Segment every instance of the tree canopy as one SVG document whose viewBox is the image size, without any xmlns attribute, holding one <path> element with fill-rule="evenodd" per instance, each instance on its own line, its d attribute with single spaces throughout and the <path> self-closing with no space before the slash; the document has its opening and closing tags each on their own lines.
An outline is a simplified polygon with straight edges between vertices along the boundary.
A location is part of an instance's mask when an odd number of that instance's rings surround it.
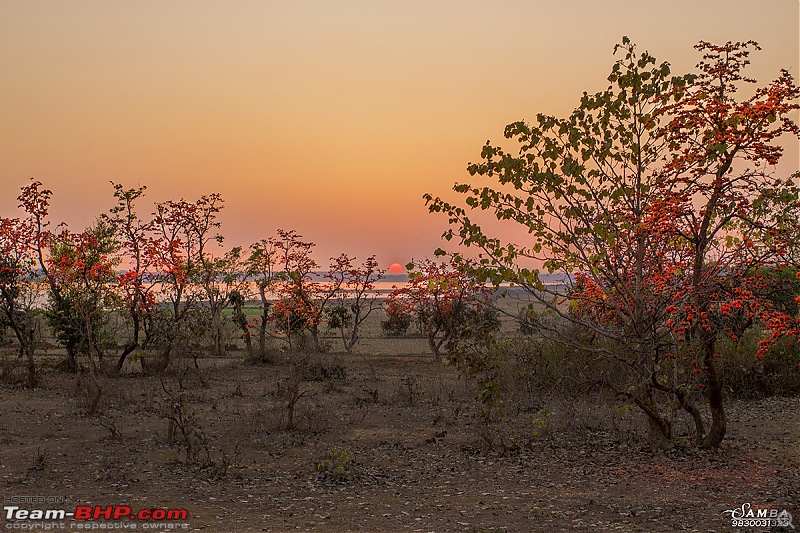
<svg viewBox="0 0 800 533">
<path fill-rule="evenodd" d="M 487 141 L 479 162 L 467 166 L 474 182 L 456 184 L 454 190 L 464 197 L 462 204 L 425 194 L 430 211 L 446 213 L 450 226 L 443 238 L 479 250 L 477 274 L 495 283 L 510 282 L 524 288 L 541 307 L 591 334 L 584 337 L 567 336 L 563 341 L 579 343 L 623 364 L 632 374 L 625 388 L 597 378 L 643 410 L 655 434 L 669 443 L 673 439 L 671 423 L 657 408 L 661 395 L 676 400 L 694 421 L 697 444 L 717 447 L 726 432 L 720 379 L 715 367 L 717 339 L 723 334 L 732 335 L 758 321 L 768 330 L 762 349 L 781 336 L 797 334 L 797 320 L 763 296 L 764 269 L 787 264 L 797 256 L 799 206 L 795 177 L 776 178 L 771 171 L 783 152 L 776 139 L 783 134 L 799 134 L 788 114 L 797 109 L 798 89 L 785 69 L 773 83 L 756 88 L 751 97 L 737 98 L 740 87 L 756 82 L 743 74 L 753 42 L 716 45 L 701 41 L 695 48 L 703 54 L 696 72 L 677 76 L 647 52 L 639 54 L 627 37 L 614 50 L 623 56 L 613 64 L 607 90 L 582 96 L 579 106 L 565 119 L 539 113 L 533 124 L 521 121 L 506 126 L 505 137 L 518 143 L 517 154 Z M 526 243 L 509 242 L 484 230 L 475 214 L 485 210 L 497 219 L 525 227 L 532 238 Z M 664 368 L 680 353 L 697 365 L 689 380 L 672 377 Z M 694 402 L 701 397 L 708 401 L 712 418 L 708 428 Z M 555 287 L 542 283 L 541 271 L 562 274 L 563 286 Z M 598 335 L 607 342 L 593 343 Z M 556 336 L 564 329 L 550 328 Z"/>
</svg>

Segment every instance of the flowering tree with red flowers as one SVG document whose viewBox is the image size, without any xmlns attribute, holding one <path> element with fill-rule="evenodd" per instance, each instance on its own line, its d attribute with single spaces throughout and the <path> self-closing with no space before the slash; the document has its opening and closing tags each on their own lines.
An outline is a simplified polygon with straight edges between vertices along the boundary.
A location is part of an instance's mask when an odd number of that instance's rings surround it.
<svg viewBox="0 0 800 533">
<path fill-rule="evenodd" d="M 187 267 L 192 280 L 201 288 L 211 314 L 211 332 L 215 355 L 220 356 L 225 355 L 224 330 L 222 316 L 222 312 L 229 302 L 229 291 L 233 290 L 230 266 L 234 260 L 233 256 L 215 257 L 208 249 L 208 244 L 213 241 L 220 245 L 223 241 L 223 237 L 219 232 L 222 223 L 216 218 L 224 207 L 224 201 L 218 193 L 200 196 L 187 212 L 186 222 L 188 231 L 186 238 L 190 241 L 187 255 L 190 259 Z M 235 252 L 237 267 L 240 250 Z M 191 248 L 194 248 L 195 256 L 191 258 Z"/>
<path fill-rule="evenodd" d="M 181 201 L 169 201 L 156 204 L 153 219 L 154 228 L 157 238 L 173 245 L 160 250 L 160 260 L 175 267 L 159 274 L 159 296 L 168 306 L 169 310 L 164 319 L 159 321 L 160 336 L 164 344 L 163 356 L 160 365 L 162 370 L 168 366 L 172 353 L 179 343 L 181 327 L 194 307 L 197 295 L 190 283 L 190 270 L 195 260 L 193 242 L 190 238 L 191 232 L 187 219 L 193 207 L 189 202 Z"/>
<path fill-rule="evenodd" d="M 269 318 L 291 347 L 292 333 L 306 331 L 310 334 L 314 351 L 322 351 L 319 334 L 319 327 L 327 304 L 339 290 L 339 286 L 335 281 L 323 283 L 314 279 L 313 274 L 321 267 L 312 256 L 315 243 L 303 241 L 302 236 L 293 230 L 288 231 L 279 229 L 274 241 L 277 252 L 277 264 L 280 270 L 276 275 L 275 291 L 279 299 L 274 304 Z"/>
<path fill-rule="evenodd" d="M 37 384 L 34 354 L 35 346 L 36 317 L 34 306 L 40 291 L 40 276 L 36 268 L 34 229 L 30 218 L 23 219 L 0 217 L 0 324 L 11 328 L 19 344 L 19 356 L 26 359 L 27 367 L 27 387 L 34 388 Z"/>
<path fill-rule="evenodd" d="M 202 271 L 204 292 L 207 298 L 208 306 L 211 312 L 213 338 L 216 355 L 220 356 L 226 353 L 224 335 L 222 312 L 228 305 L 239 306 L 238 310 L 234 312 L 237 325 L 243 329 L 244 338 L 251 355 L 250 328 L 246 326 L 242 328 L 241 322 L 243 310 L 243 305 L 250 296 L 247 280 L 247 272 L 242 254 L 242 248 L 237 246 L 218 257 L 209 254 L 204 260 Z"/>
<path fill-rule="evenodd" d="M 776 336 L 797 332 L 793 320 L 758 295 L 759 268 L 786 262 L 797 245 L 798 193 L 793 181 L 771 179 L 765 169 L 781 155 L 775 141 L 781 133 L 798 133 L 787 114 L 796 109 L 797 89 L 787 72 L 746 100 L 734 100 L 736 85 L 748 81 L 740 72 L 747 63 L 747 44 L 697 45 L 705 54 L 697 75 L 671 76 L 668 63 L 659 64 L 647 53 L 637 54 L 627 37 L 617 49 L 626 55 L 612 67 L 609 90 L 582 97 L 580 105 L 566 120 L 539 114 L 535 125 L 519 122 L 507 126 L 505 136 L 520 142 L 517 156 L 488 143 L 482 151 L 482 162 L 468 165 L 469 174 L 500 182 L 494 185 L 457 184 L 454 191 L 465 195 L 466 208 L 426 194 L 431 212 L 446 212 L 453 227 L 443 236 L 482 250 L 476 274 L 495 283 L 510 282 L 524 289 L 547 312 L 532 316 L 554 315 L 574 326 L 569 330 L 544 319 L 539 324 L 552 338 L 575 344 L 617 364 L 618 376 L 597 376 L 597 383 L 609 387 L 645 412 L 652 434 L 660 444 L 673 444 L 672 422 L 663 407 L 678 404 L 695 424 L 695 443 L 708 447 L 718 446 L 726 432 L 720 380 L 715 371 L 715 340 L 727 330 L 733 334 L 757 320 Z M 488 236 L 471 212 L 491 211 L 497 219 L 523 225 L 531 235 L 530 243 L 523 246 Z M 669 371 L 677 352 L 689 352 L 698 344 L 701 354 L 692 360 L 689 382 Z M 695 404 L 706 398 L 712 414 L 709 429 Z M 550 274 L 561 273 L 561 284 L 543 283 L 538 264 Z"/>
<path fill-rule="evenodd" d="M 64 228 L 52 240 L 48 262 L 51 275 L 62 289 L 62 304 L 66 302 L 67 310 L 60 307 L 51 310 L 57 320 L 53 321 L 55 331 L 59 338 L 67 337 L 69 342 L 74 342 L 71 336 L 77 333 L 81 339 L 80 346 L 86 354 L 94 391 L 88 407 L 90 412 L 95 412 L 102 393 L 102 388 L 98 378 L 99 370 L 98 359 L 102 357 L 101 344 L 102 329 L 107 320 L 106 311 L 116 307 L 115 289 L 117 257 L 117 244 L 114 238 L 114 229 L 100 220 L 94 226 L 80 233 L 73 233 Z"/>
<path fill-rule="evenodd" d="M 414 319 L 411 309 L 405 305 L 404 301 L 387 297 L 384 303 L 383 308 L 387 318 L 381 324 L 384 335 L 391 336 L 399 336 L 407 333 Z"/>
<path fill-rule="evenodd" d="M 57 240 L 50 228 L 49 210 L 52 191 L 43 187 L 42 182 L 31 179 L 31 184 L 22 187 L 18 198 L 20 207 L 26 214 L 26 221 L 29 231 L 27 244 L 35 261 L 37 274 L 43 279 L 47 287 L 48 305 L 46 311 L 47 319 L 67 353 L 66 365 L 69 370 L 75 371 L 79 369 L 77 358 L 83 338 L 76 325 L 81 323 L 80 317 L 74 315 L 75 311 L 69 299 L 70 292 L 62 279 L 52 270 L 50 262 L 51 248 Z"/>
<path fill-rule="evenodd" d="M 277 251 L 277 263 L 279 271 L 276 276 L 275 291 L 278 300 L 273 304 L 269 320 L 274 324 L 276 332 L 282 334 L 291 348 L 292 346 L 292 335 L 307 329 L 313 333 L 318 331 L 319 318 L 312 300 L 313 283 L 311 275 L 320 266 L 311 256 L 315 243 L 303 241 L 302 236 L 295 231 L 278 229 L 275 244 Z M 318 347 L 317 339 L 314 347 Z"/>
<path fill-rule="evenodd" d="M 351 352 L 359 339 L 359 329 L 361 325 L 375 309 L 380 307 L 378 296 L 374 291 L 375 283 L 384 278 L 385 270 L 380 269 L 374 255 L 369 257 L 359 265 L 354 265 L 354 258 L 350 258 L 345 253 L 336 258 L 332 258 L 330 267 L 325 277 L 332 286 L 339 288 L 332 294 L 335 304 L 327 314 L 329 327 L 339 330 L 344 347 L 347 352 Z"/>
<path fill-rule="evenodd" d="M 453 228 L 443 234 L 447 241 L 457 237 L 463 245 L 480 249 L 476 275 L 497 284 L 508 281 L 523 289 L 545 312 L 534 313 L 533 304 L 526 314 L 537 319 L 537 327 L 552 341 L 575 344 L 618 366 L 620 377 L 598 375 L 596 381 L 637 406 L 646 414 L 653 437 L 660 442 L 672 440 L 671 422 L 658 408 L 659 398 L 652 379 L 662 365 L 669 337 L 663 326 L 672 296 L 670 291 L 679 284 L 670 265 L 680 258 L 680 250 L 673 250 L 665 236 L 669 225 L 671 204 L 657 200 L 655 182 L 657 166 L 666 153 L 667 143 L 659 137 L 661 122 L 659 111 L 667 105 L 661 96 L 685 86 L 688 78 L 671 75 L 668 63 L 659 64 L 649 53 L 638 54 L 629 39 L 614 50 L 625 55 L 613 65 L 607 90 L 583 96 L 579 107 L 566 119 L 540 114 L 534 124 L 519 121 L 506 126 L 505 137 L 519 142 L 519 153 L 515 155 L 489 143 L 482 149 L 482 162 L 468 165 L 469 174 L 500 183 L 479 185 L 457 184 L 453 190 L 466 196 L 465 207 L 426 194 L 430 211 L 446 213 Z M 475 212 L 490 211 L 496 219 L 524 226 L 532 237 L 528 245 L 519 245 L 486 234 Z M 540 277 L 540 268 L 551 274 L 560 274 L 561 284 L 545 283 Z M 562 322 L 573 324 L 572 328 L 561 327 Z"/>
<path fill-rule="evenodd" d="M 770 335 L 762 341 L 758 356 L 762 357 L 771 344 L 783 335 L 796 335 L 798 330 L 795 318 L 778 309 L 763 296 L 764 268 L 789 264 L 797 248 L 800 196 L 794 180 L 774 178 L 769 169 L 780 160 L 782 149 L 775 141 L 783 134 L 800 136 L 800 129 L 788 116 L 799 107 L 800 90 L 785 69 L 773 83 L 756 88 L 752 96 L 737 100 L 737 94 L 743 85 L 756 83 L 744 75 L 751 49 L 759 49 L 756 42 L 720 44 L 701 42 L 695 46 L 703 55 L 698 74 L 685 89 L 673 94 L 675 102 L 662 111 L 671 118 L 662 134 L 670 147 L 670 156 L 658 179 L 658 188 L 664 199 L 675 203 L 672 235 L 684 249 L 687 261 L 683 273 L 686 283 L 672 310 L 675 315 L 670 324 L 681 340 L 696 341 L 712 417 L 710 429 L 701 428 L 703 446 L 718 446 L 725 434 L 726 426 L 721 380 L 716 370 L 717 341 L 722 334 L 741 336 L 743 325 L 756 321 L 763 324 Z"/>
<path fill-rule="evenodd" d="M 253 345 L 251 332 L 255 328 L 255 324 L 249 320 L 244 310 L 247 299 L 247 293 L 234 289 L 229 292 L 229 302 L 232 307 L 232 321 L 242 332 L 242 336 L 250 360 L 254 360 L 256 354 Z"/>
<path fill-rule="evenodd" d="M 168 317 L 161 326 L 164 343 L 164 352 L 161 367 L 168 365 L 173 351 L 188 345 L 187 339 L 194 336 L 188 331 L 190 318 L 197 318 L 204 323 L 203 310 L 199 304 L 204 298 L 209 303 L 208 308 L 211 313 L 211 330 L 216 354 L 224 352 L 221 311 L 225 304 L 213 285 L 216 280 L 208 247 L 212 241 L 221 243 L 224 238 L 217 232 L 221 224 L 216 218 L 224 206 L 220 194 L 202 195 L 195 203 L 184 200 L 157 203 L 153 219 L 155 232 L 161 242 L 170 244 L 161 248 L 160 262 L 170 266 L 160 274 L 159 284 L 161 296 L 169 305 Z"/>
<path fill-rule="evenodd" d="M 395 289 L 387 298 L 386 306 L 401 315 L 412 315 L 422 322 L 430 349 L 437 364 L 442 362 L 441 352 L 444 345 L 453 342 L 464 333 L 464 329 L 475 325 L 473 320 L 491 308 L 491 289 L 471 274 L 465 264 L 457 260 L 439 263 L 431 260 L 425 260 L 407 266 L 410 272 L 408 286 Z"/>
<path fill-rule="evenodd" d="M 143 220 L 136 211 L 136 202 L 145 194 L 146 186 L 126 189 L 121 185 L 112 182 L 117 203 L 104 218 L 114 228 L 119 248 L 121 270 L 117 277 L 118 288 L 121 296 L 121 306 L 122 314 L 129 322 L 130 339 L 123 347 L 117 362 L 116 371 L 120 371 L 127 357 L 139 347 L 148 347 L 154 339 L 154 324 L 157 299 L 158 283 L 174 270 L 181 268 L 180 255 L 176 253 L 179 241 L 166 242 L 164 238 L 156 236 L 154 220 Z"/>
<path fill-rule="evenodd" d="M 258 344 L 259 352 L 262 356 L 266 354 L 266 344 L 269 333 L 268 329 L 272 304 L 271 297 L 275 283 L 279 280 L 280 268 L 278 256 L 279 248 L 279 240 L 273 237 L 269 237 L 258 241 L 250 245 L 250 252 L 245 262 L 246 275 L 253 281 L 257 289 L 261 303 L 261 314 L 258 321 Z M 244 324 L 239 326 L 251 329 L 250 325 L 255 326 L 257 324 L 249 324 L 245 319 Z"/>
<path fill-rule="evenodd" d="M 264 354 L 266 337 L 279 338 L 293 346 L 293 335 L 304 332 L 310 334 L 314 351 L 322 351 L 319 327 L 327 315 L 326 310 L 329 303 L 340 295 L 345 283 L 353 284 L 358 270 L 352 266 L 352 260 L 344 254 L 332 260 L 328 271 L 319 278 L 318 273 L 320 266 L 313 257 L 314 242 L 304 241 L 302 236 L 293 230 L 278 229 L 275 236 L 260 240 L 250 246 L 251 253 L 245 263 L 248 277 L 254 281 L 259 292 L 262 306 L 259 328 L 260 350 Z M 273 326 L 272 332 L 268 332 L 267 323 Z M 374 279 L 375 269 L 368 274 Z"/>
</svg>

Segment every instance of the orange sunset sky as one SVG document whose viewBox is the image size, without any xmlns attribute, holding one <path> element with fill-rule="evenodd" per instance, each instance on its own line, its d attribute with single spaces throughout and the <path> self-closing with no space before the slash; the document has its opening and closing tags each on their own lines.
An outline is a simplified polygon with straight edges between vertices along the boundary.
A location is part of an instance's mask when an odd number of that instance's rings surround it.
<svg viewBox="0 0 800 533">
<path fill-rule="evenodd" d="M 14 215 L 19 187 L 32 175 L 54 191 L 53 219 L 81 229 L 112 204 L 111 179 L 129 186 L 148 185 L 146 213 L 153 202 L 219 191 L 227 202 L 222 218 L 226 245 L 246 245 L 280 228 L 295 229 L 318 244 L 319 261 L 343 251 L 362 258 L 375 252 L 383 266 L 431 254 L 438 245 L 447 220 L 427 213 L 421 194 L 448 195 L 454 181 L 466 179 L 466 164 L 477 159 L 486 140 L 500 141 L 505 124 L 541 113 L 565 115 L 576 105 L 582 92 L 605 89 L 614 45 L 625 34 L 680 73 L 692 68 L 699 58 L 691 46 L 698 41 L 758 40 L 764 50 L 752 57 L 751 75 L 763 83 L 774 78 L 782 66 L 799 78 L 798 0 L 644 1 L 300 1 L 4 1 L 0 4 L 0 215 Z M 798 142 L 787 138 L 782 173 L 798 170 Z"/>
</svg>

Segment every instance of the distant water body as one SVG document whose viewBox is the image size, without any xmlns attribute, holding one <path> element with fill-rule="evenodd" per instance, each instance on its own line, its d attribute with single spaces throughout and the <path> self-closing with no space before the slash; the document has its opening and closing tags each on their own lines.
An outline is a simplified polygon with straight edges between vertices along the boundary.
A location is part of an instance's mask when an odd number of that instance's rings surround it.
<svg viewBox="0 0 800 533">
<path fill-rule="evenodd" d="M 373 283 L 373 289 L 365 293 L 369 296 L 375 296 L 379 299 L 385 299 L 396 289 L 401 289 L 409 286 L 409 281 L 404 281 L 400 282 L 396 281 L 381 281 Z M 508 283 L 501 283 L 498 293 L 506 291 L 511 295 L 524 293 L 525 289 L 516 285 L 513 287 Z M 254 282 L 248 282 L 250 294 L 247 295 L 249 300 L 256 300 L 260 299 L 258 288 Z M 551 282 L 543 284 L 550 289 L 556 289 L 561 286 L 563 286 L 563 282 Z M 277 294 L 269 291 L 266 295 L 268 300 L 275 300 L 279 298 Z M 324 284 L 329 284 L 329 282 L 317 282 Z"/>
</svg>

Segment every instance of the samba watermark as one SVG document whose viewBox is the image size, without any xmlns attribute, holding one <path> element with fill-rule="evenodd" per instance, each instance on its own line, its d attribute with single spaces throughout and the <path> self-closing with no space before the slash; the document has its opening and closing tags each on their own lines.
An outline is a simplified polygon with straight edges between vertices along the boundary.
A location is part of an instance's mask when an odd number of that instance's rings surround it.
<svg viewBox="0 0 800 533">
<path fill-rule="evenodd" d="M 732 527 L 778 527 L 795 529 L 792 520 L 793 518 L 791 512 L 786 508 L 780 509 L 769 506 L 754 506 L 750 503 L 744 503 L 738 508 L 723 511 L 723 514 L 730 514 Z"/>
</svg>

